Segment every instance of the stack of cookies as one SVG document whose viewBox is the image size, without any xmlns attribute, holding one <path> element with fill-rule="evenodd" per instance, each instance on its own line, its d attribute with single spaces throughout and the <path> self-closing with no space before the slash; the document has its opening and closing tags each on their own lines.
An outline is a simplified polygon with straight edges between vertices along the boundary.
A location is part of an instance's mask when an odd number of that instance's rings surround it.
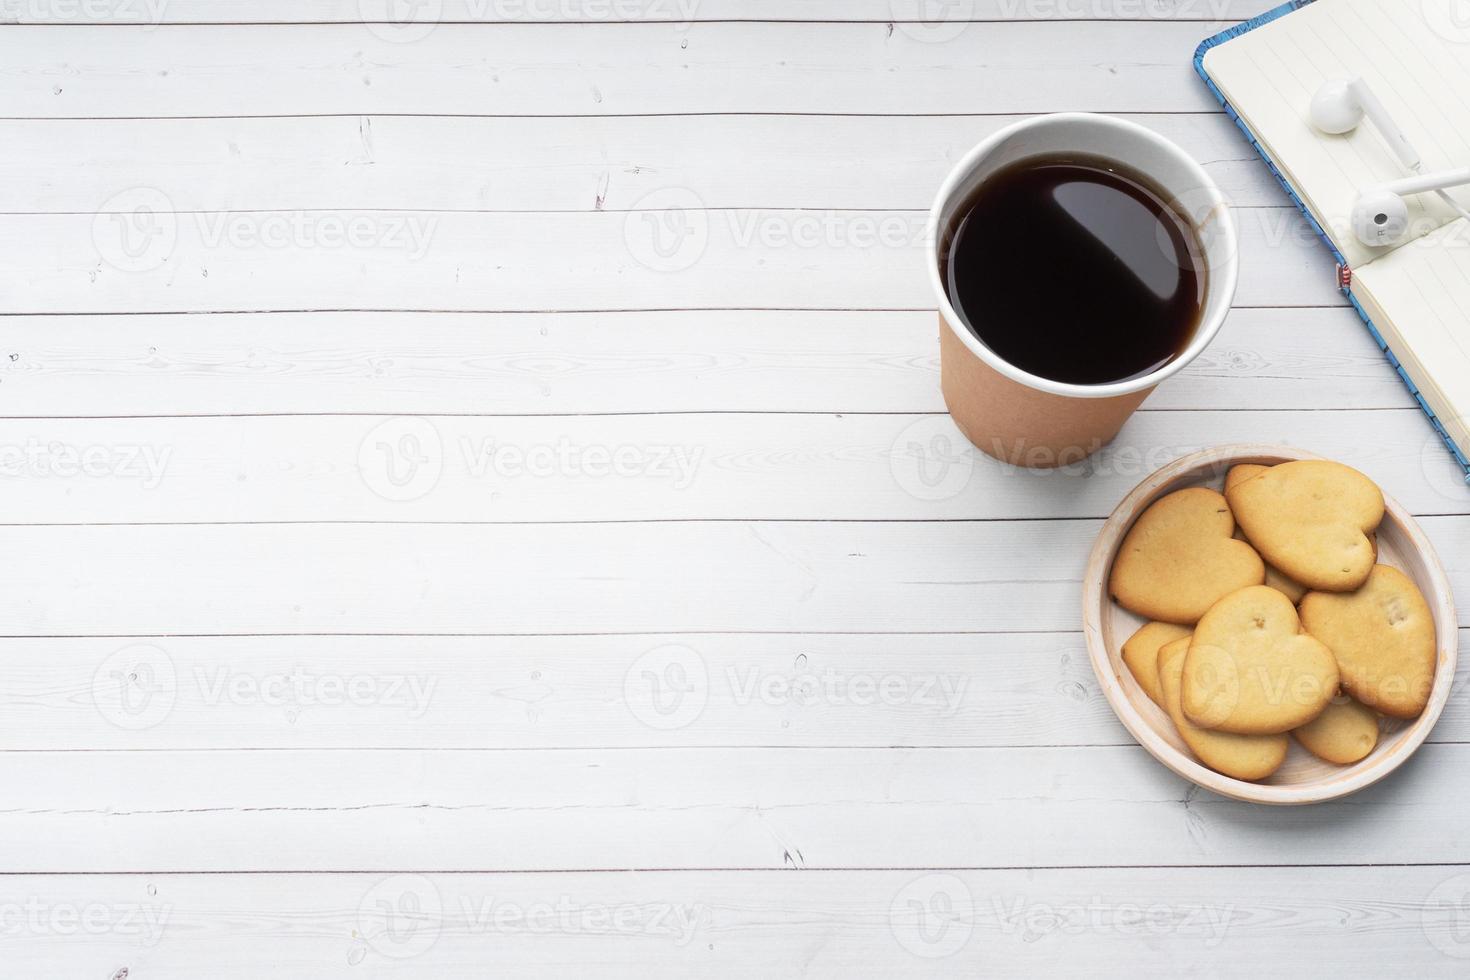
<svg viewBox="0 0 1470 980">
<path fill-rule="evenodd" d="M 1123 645 L 1122 657 L 1143 691 L 1168 714 L 1184 743 L 1207 767 L 1244 781 L 1265 779 L 1283 764 L 1291 737 L 1324 761 L 1347 766 L 1366 757 L 1378 745 L 1380 716 L 1405 720 L 1421 714 L 1428 702 L 1436 667 L 1435 630 L 1431 610 L 1414 582 L 1398 569 L 1378 563 L 1375 532 L 1384 515 L 1384 495 L 1370 479 L 1348 466 L 1325 460 L 1299 460 L 1273 466 L 1237 465 L 1227 475 L 1224 494 L 1199 486 L 1170 493 L 1150 505 L 1125 536 L 1109 576 L 1110 595 L 1123 607 L 1150 620 Z"/>
</svg>

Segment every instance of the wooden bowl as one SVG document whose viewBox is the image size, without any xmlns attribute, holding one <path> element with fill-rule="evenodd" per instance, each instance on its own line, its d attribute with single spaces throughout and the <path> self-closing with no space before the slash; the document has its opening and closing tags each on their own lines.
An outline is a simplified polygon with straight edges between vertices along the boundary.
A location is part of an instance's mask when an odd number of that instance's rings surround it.
<svg viewBox="0 0 1470 980">
<path fill-rule="evenodd" d="M 1427 600 L 1435 620 L 1437 669 L 1429 703 L 1423 714 L 1411 721 L 1380 719 L 1380 742 L 1370 755 L 1354 765 L 1338 766 L 1315 758 L 1293 739 L 1286 761 L 1278 771 L 1262 782 L 1241 781 L 1218 773 L 1198 762 L 1183 743 L 1168 716 L 1142 691 L 1121 658 L 1121 645 L 1145 620 L 1117 605 L 1108 595 L 1107 582 L 1119 546 L 1136 518 L 1157 498 L 1179 489 L 1199 485 L 1221 490 L 1226 470 L 1238 463 L 1274 464 L 1291 460 L 1321 458 L 1305 452 L 1268 445 L 1231 445 L 1184 456 L 1157 471 L 1128 494 L 1105 523 L 1091 553 L 1083 588 L 1083 623 L 1092 666 L 1114 712 L 1140 744 L 1169 769 L 1203 787 L 1230 798 L 1279 805 L 1307 804 L 1341 797 L 1375 783 L 1397 768 L 1422 744 L 1446 705 L 1455 673 L 1457 656 L 1457 623 L 1450 584 L 1434 550 L 1412 517 L 1385 493 L 1386 515 L 1377 532 L 1379 562 L 1397 567 L 1413 579 Z"/>
</svg>

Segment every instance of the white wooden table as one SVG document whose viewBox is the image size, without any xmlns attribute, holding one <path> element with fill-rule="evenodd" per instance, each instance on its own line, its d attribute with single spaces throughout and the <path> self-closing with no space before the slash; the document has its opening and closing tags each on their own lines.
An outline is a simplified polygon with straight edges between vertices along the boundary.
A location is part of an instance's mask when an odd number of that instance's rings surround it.
<svg viewBox="0 0 1470 980">
<path fill-rule="evenodd" d="M 958 0 L 926 23 L 902 0 L 430 0 L 394 23 L 380 0 L 25 0 L 4 4 L 0 43 L 1 362 L 0 781 L 0 972 L 15 977 L 300 977 L 1044 975 L 1463 976 L 1470 969 L 1469 706 L 1459 693 L 1421 754 L 1385 784 L 1336 804 L 1287 811 L 1240 805 L 1191 789 L 1135 747 L 1098 692 L 1079 634 L 1079 574 L 1100 520 L 1147 470 L 1194 447 L 1247 439 L 1295 444 L 1359 465 L 1420 516 L 1470 609 L 1470 493 L 1332 282 L 1331 263 L 1189 68 L 1195 44 L 1267 0 Z M 1237 206 L 1245 254 L 1237 307 L 1215 347 L 1151 399 L 1111 449 L 1072 474 L 1018 472 L 962 451 L 937 393 L 936 326 L 919 248 L 932 191 L 957 155 L 1016 115 L 1065 108 L 1122 113 L 1171 137 L 1204 162 Z"/>
</svg>

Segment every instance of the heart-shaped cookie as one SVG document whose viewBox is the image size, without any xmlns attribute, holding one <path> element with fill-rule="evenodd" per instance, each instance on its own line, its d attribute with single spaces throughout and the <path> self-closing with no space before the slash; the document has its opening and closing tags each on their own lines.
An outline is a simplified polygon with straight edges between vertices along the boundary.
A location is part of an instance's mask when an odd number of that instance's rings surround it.
<svg viewBox="0 0 1470 980">
<path fill-rule="evenodd" d="M 1309 589 L 1338 592 L 1355 590 L 1365 581 L 1377 557 L 1369 536 L 1383 519 L 1384 499 L 1377 485 L 1353 468 L 1328 460 L 1297 460 L 1277 465 L 1228 487 L 1225 495 L 1246 538 L 1267 562 Z"/>
<path fill-rule="evenodd" d="M 1364 758 L 1376 747 L 1379 737 L 1378 716 L 1373 710 L 1345 695 L 1340 695 L 1332 700 L 1322 714 L 1306 725 L 1294 730 L 1292 734 L 1304 747 L 1323 760 L 1340 765 L 1354 764 Z"/>
<path fill-rule="evenodd" d="M 1265 584 L 1282 592 L 1295 603 L 1300 602 L 1302 597 L 1308 590 L 1299 583 L 1282 573 L 1274 566 L 1267 562 L 1265 572 Z M 1237 484 L 1266 471 L 1270 467 L 1259 464 L 1237 464 L 1228 470 L 1225 481 L 1225 489 L 1227 496 L 1231 488 Z M 1246 540 L 1243 531 L 1237 525 L 1236 536 Z"/>
<path fill-rule="evenodd" d="M 1158 665 L 1159 651 L 1164 644 L 1190 637 L 1191 630 L 1185 626 L 1161 622 L 1150 622 L 1139 628 L 1122 646 L 1121 657 L 1139 685 L 1155 704 L 1164 707 L 1159 678 Z"/>
<path fill-rule="evenodd" d="M 1344 688 L 1363 703 L 1395 718 L 1413 718 L 1420 714 L 1428 703 L 1437 665 L 1435 625 L 1429 606 L 1412 579 L 1394 567 L 1376 564 L 1362 587 L 1351 593 L 1310 592 L 1301 602 L 1301 618 L 1309 632 L 1327 645 L 1337 658 Z"/>
<path fill-rule="evenodd" d="M 1224 496 L 1213 490 L 1196 486 L 1169 494 L 1152 503 L 1136 521 L 1122 542 L 1110 573 L 1109 592 L 1125 608 L 1149 619 L 1185 625 L 1194 624 L 1220 598 L 1239 589 L 1264 582 L 1264 562 L 1248 543 L 1232 538 L 1236 525 Z"/>
<path fill-rule="evenodd" d="M 1296 609 L 1286 595 L 1264 585 L 1242 589 L 1223 598 L 1207 611 L 1195 628 L 1183 672 L 1183 710 L 1190 720 L 1201 727 L 1251 735 L 1283 733 L 1308 723 L 1321 714 L 1339 688 L 1338 664 L 1329 647 L 1303 631 Z"/>
<path fill-rule="evenodd" d="M 1265 471 L 1271 467 L 1261 464 L 1240 463 L 1232 466 L 1227 472 L 1225 480 L 1225 490 L 1227 494 L 1232 487 Z"/>
<path fill-rule="evenodd" d="M 1220 773 L 1244 780 L 1260 780 L 1272 774 L 1284 761 L 1288 747 L 1288 736 L 1282 734 L 1268 735 L 1243 735 L 1207 730 L 1192 723 L 1182 709 L 1182 680 L 1185 661 L 1190 645 L 1189 638 L 1184 638 L 1164 645 L 1159 651 L 1157 668 L 1163 696 L 1163 704 L 1188 748 L 1206 765 Z"/>
</svg>

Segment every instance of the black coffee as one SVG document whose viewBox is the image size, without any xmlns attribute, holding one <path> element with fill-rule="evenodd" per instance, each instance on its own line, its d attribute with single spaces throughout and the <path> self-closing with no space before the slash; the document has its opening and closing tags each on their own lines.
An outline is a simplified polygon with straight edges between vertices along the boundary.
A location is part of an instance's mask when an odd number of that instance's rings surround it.
<svg viewBox="0 0 1470 980">
<path fill-rule="evenodd" d="M 1205 283 L 1202 253 L 1193 228 L 1156 190 L 1115 163 L 1094 157 L 1032 157 L 993 173 L 959 208 L 941 243 L 941 271 L 951 303 L 978 339 L 1008 363 L 1037 376 L 1072 384 L 1103 384 L 1144 376 L 1178 357 L 1188 345 L 1200 320 Z"/>
</svg>

